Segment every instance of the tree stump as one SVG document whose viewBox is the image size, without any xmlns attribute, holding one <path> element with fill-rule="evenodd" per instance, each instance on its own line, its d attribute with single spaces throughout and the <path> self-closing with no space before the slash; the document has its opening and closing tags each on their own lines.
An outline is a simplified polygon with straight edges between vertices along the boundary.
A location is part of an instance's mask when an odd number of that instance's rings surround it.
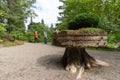
<svg viewBox="0 0 120 80">
<path fill-rule="evenodd" d="M 76 78 L 81 78 L 81 76 L 84 71 L 84 69 L 89 69 L 93 67 L 94 66 L 109 66 L 109 64 L 103 61 L 99 60 L 96 59 L 91 56 L 86 52 L 85 47 L 90 46 L 94 47 L 105 46 L 107 45 L 107 34 L 104 30 L 98 29 L 94 29 L 88 32 L 85 30 L 87 29 L 83 30 L 85 29 L 82 29 L 78 30 L 70 30 L 62 31 L 56 34 L 56 32 L 53 36 L 53 43 L 57 44 L 56 43 L 58 42 L 57 46 L 59 44 L 61 46 L 66 46 L 66 48 L 63 56 L 61 60 L 62 63 L 66 70 L 71 71 L 69 72 L 76 73 L 78 69 L 79 71 L 79 72 Z"/>
<path fill-rule="evenodd" d="M 85 69 L 89 69 L 95 66 L 109 66 L 109 64 L 103 61 L 99 60 L 96 59 L 89 55 L 86 51 L 84 47 L 78 47 L 70 46 L 72 47 L 67 47 L 65 50 L 64 54 L 61 60 L 62 63 L 65 69 L 72 72 L 73 73 L 75 73 L 77 69 L 78 69 L 82 67 Z"/>
<path fill-rule="evenodd" d="M 89 68 L 88 69 L 92 67 L 95 62 L 95 59 L 88 54 L 85 50 L 85 48 L 80 47 L 76 47 L 70 46 L 72 47 L 67 47 L 61 61 L 65 68 L 71 65 L 73 65 L 77 67 L 81 67 L 81 66 L 85 68 Z"/>
<path fill-rule="evenodd" d="M 84 69 L 90 69 L 95 66 L 109 66 L 109 64 L 103 61 L 99 60 L 96 59 L 89 55 L 86 51 L 84 47 L 78 47 L 70 46 L 72 47 L 67 47 L 65 50 L 64 54 L 61 60 L 62 63 L 65 69 L 66 70 L 71 72 L 72 73 L 77 73 L 75 72 L 79 71 L 77 75 L 76 79 L 80 79 L 82 74 L 84 71 Z"/>
</svg>

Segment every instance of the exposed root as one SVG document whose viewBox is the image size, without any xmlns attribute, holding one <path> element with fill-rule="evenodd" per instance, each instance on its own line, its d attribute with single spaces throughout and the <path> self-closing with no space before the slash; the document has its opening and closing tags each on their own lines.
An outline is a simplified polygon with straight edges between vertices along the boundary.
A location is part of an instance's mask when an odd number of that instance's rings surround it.
<svg viewBox="0 0 120 80">
<path fill-rule="evenodd" d="M 84 71 L 84 67 L 81 66 L 77 75 L 76 80 L 81 79 L 82 74 Z"/>
<path fill-rule="evenodd" d="M 77 73 L 76 80 L 81 79 L 82 75 L 82 74 L 84 71 L 84 67 L 82 66 L 76 66 L 73 64 L 71 65 L 67 65 L 65 69 L 68 71 L 69 71 L 73 74 L 76 74 Z M 78 74 L 77 71 L 77 69 L 78 70 Z"/>
<path fill-rule="evenodd" d="M 104 61 L 96 59 L 96 60 L 95 64 L 99 66 L 99 65 L 102 66 L 106 66 L 106 67 L 110 66 L 110 64 Z"/>
<path fill-rule="evenodd" d="M 85 67 L 82 65 L 78 65 L 70 64 L 72 65 L 67 65 L 65 68 L 66 70 L 71 72 L 72 74 L 76 74 L 76 73 L 78 69 L 77 77 L 76 75 L 76 80 L 82 79 L 81 78 L 83 73 L 86 67 Z M 106 62 L 101 60 L 95 59 L 95 61 L 91 66 L 88 62 L 86 65 L 88 69 L 92 68 L 94 66 L 106 66 L 106 67 L 110 66 L 110 64 Z"/>
<path fill-rule="evenodd" d="M 82 74 L 84 71 L 84 69 L 90 69 L 95 66 L 110 66 L 110 64 L 101 60 L 96 59 L 91 56 L 86 52 L 85 48 L 77 47 L 67 47 L 63 56 L 61 60 L 62 63 L 66 70 L 71 72 L 71 73 L 75 74 L 77 71 L 78 69 L 78 73 L 76 78 L 77 80 L 81 78 Z"/>
<path fill-rule="evenodd" d="M 77 67 L 76 69 L 75 65 L 71 64 L 73 65 L 67 65 L 65 69 L 68 71 L 69 71 L 74 74 L 77 72 Z"/>
</svg>

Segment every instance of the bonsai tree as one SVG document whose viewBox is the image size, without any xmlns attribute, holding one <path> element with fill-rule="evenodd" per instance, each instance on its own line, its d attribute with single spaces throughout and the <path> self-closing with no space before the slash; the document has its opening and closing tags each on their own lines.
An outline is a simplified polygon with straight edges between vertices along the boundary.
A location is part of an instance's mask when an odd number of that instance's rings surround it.
<svg viewBox="0 0 120 80">
<path fill-rule="evenodd" d="M 63 56 L 61 60 L 61 61 L 63 65 L 66 70 L 71 72 L 73 73 L 77 72 L 77 70 L 79 71 L 78 78 L 80 78 L 82 73 L 84 70 L 85 69 L 89 69 L 95 66 L 109 66 L 109 64 L 103 61 L 96 59 L 88 54 L 86 50 L 84 49 L 89 46 L 93 47 L 106 46 L 107 44 L 107 34 L 104 30 L 95 28 L 80 28 L 82 29 L 74 30 L 68 30 L 60 31 L 60 32 L 56 34 L 55 32 L 53 36 L 53 43 L 58 43 L 57 46 L 59 43 L 59 46 L 65 46 L 66 48 Z"/>
<path fill-rule="evenodd" d="M 85 69 L 89 69 L 93 67 L 94 66 L 99 66 L 97 65 L 105 66 L 109 66 L 109 64 L 103 61 L 99 60 L 96 59 L 89 55 L 85 49 L 85 47 L 92 46 L 92 47 L 105 46 L 107 45 L 107 34 L 104 30 L 96 28 L 90 28 L 91 27 L 97 27 L 98 23 L 99 23 L 99 19 L 98 16 L 92 13 L 86 14 L 88 13 L 83 13 L 79 15 L 78 15 L 69 23 L 69 27 L 68 28 L 72 30 L 67 30 L 61 31 L 58 33 L 54 33 L 53 36 L 53 43 L 57 43 L 56 42 L 61 46 L 65 46 L 66 48 L 63 56 L 61 60 L 62 63 L 66 70 L 71 71 L 73 73 L 75 73 L 77 70 L 78 68 L 79 72 L 77 76 L 77 79 L 82 77 L 81 76 L 81 75 L 84 70 Z M 88 26 L 89 28 L 87 28 Z"/>
<path fill-rule="evenodd" d="M 68 29 L 73 30 L 79 29 L 80 28 L 93 27 L 97 27 L 99 22 L 99 16 L 97 14 L 91 13 L 80 13 L 82 14 L 77 14 L 79 15 L 75 16 L 75 18 L 71 20 L 68 24 Z"/>
</svg>

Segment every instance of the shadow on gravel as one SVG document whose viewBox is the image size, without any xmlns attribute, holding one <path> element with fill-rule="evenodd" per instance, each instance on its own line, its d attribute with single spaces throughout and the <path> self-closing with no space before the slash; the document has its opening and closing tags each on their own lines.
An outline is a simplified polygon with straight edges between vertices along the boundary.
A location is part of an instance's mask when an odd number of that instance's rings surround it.
<svg viewBox="0 0 120 80">
<path fill-rule="evenodd" d="M 60 62 L 60 61 L 62 57 L 62 55 L 57 54 L 59 55 L 55 54 L 52 54 L 54 55 L 49 55 L 38 58 L 37 63 L 39 66 L 43 66 L 47 68 L 46 69 L 60 70 L 63 70 L 63 67 L 61 63 Z"/>
</svg>

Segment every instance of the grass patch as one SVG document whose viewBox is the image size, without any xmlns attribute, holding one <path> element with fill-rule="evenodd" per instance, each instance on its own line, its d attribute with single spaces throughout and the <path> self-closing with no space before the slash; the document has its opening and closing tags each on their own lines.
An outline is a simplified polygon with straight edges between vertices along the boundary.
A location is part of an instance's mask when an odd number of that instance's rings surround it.
<svg viewBox="0 0 120 80">
<path fill-rule="evenodd" d="M 3 47 L 8 47 L 13 46 L 25 44 L 23 43 L 25 42 L 16 40 L 13 42 L 8 41 L 3 43 Z"/>
<path fill-rule="evenodd" d="M 80 28 L 82 29 L 74 30 L 65 30 L 60 32 L 60 34 L 73 35 L 107 35 L 107 31 L 106 33 L 104 30 L 97 28 Z"/>
</svg>

